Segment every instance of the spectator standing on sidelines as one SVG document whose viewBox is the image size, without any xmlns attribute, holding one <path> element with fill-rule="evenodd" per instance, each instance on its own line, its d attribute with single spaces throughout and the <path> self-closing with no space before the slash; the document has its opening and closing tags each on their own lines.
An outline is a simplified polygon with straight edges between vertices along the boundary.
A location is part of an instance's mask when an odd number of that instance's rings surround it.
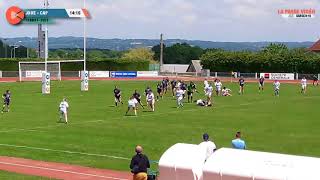
<svg viewBox="0 0 320 180">
<path fill-rule="evenodd" d="M 246 145 L 245 141 L 241 139 L 241 132 L 237 132 L 236 135 L 236 139 L 232 140 L 232 147 L 236 149 L 240 149 L 244 150 L 246 149 Z"/>
<path fill-rule="evenodd" d="M 200 148 L 201 148 L 205 151 L 206 155 L 206 159 L 204 160 L 207 160 L 216 150 L 217 149 L 215 143 L 209 140 L 209 136 L 206 132 L 204 135 L 203 133 L 203 142 L 199 144 Z"/>
<path fill-rule="evenodd" d="M 317 75 L 314 75 L 313 78 L 313 86 L 318 86 L 319 85 L 318 80 L 318 79 Z"/>
<path fill-rule="evenodd" d="M 137 146 L 135 149 L 136 155 L 132 157 L 132 159 L 130 165 L 131 172 L 133 173 L 133 180 L 148 180 L 147 169 L 150 168 L 150 163 L 148 157 L 141 152 L 143 152 L 143 148 L 141 146 Z"/>
</svg>

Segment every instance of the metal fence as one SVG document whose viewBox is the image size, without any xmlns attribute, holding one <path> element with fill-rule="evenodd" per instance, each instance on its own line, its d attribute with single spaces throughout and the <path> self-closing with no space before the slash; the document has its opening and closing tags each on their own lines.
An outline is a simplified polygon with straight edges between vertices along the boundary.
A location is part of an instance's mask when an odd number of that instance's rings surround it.
<svg viewBox="0 0 320 180">
<path fill-rule="evenodd" d="M 205 73 L 185 72 L 187 73 L 167 72 L 159 72 L 159 76 L 182 77 L 202 77 L 223 78 L 237 78 L 241 77 L 249 79 L 257 79 L 260 77 L 260 73 L 243 73 L 239 72 L 234 74 L 230 72 L 210 72 L 209 74 Z M 0 78 L 19 78 L 19 71 L 0 71 Z M 79 78 L 80 76 L 80 71 L 61 71 L 61 77 L 74 78 Z M 309 80 L 313 80 L 316 76 L 319 80 L 320 78 L 320 74 L 303 74 L 295 73 L 295 78 L 296 80 L 301 79 L 305 77 Z"/>
</svg>

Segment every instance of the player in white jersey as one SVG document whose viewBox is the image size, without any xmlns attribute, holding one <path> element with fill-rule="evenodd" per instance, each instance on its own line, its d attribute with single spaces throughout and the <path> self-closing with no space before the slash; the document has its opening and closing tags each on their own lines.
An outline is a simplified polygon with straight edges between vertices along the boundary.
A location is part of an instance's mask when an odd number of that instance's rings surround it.
<svg viewBox="0 0 320 180">
<path fill-rule="evenodd" d="M 186 92 L 179 87 L 177 87 L 176 94 L 177 104 L 177 108 L 183 107 L 183 96 L 185 93 Z"/>
<path fill-rule="evenodd" d="M 133 96 L 129 99 L 128 104 L 128 108 L 125 115 L 128 115 L 128 113 L 130 110 L 131 108 L 134 112 L 135 116 L 137 116 L 137 107 L 136 109 L 138 102 L 134 96 Z"/>
<path fill-rule="evenodd" d="M 155 110 L 155 97 L 152 91 L 148 91 L 150 92 L 147 94 L 147 102 L 150 107 L 152 110 L 153 113 Z"/>
<path fill-rule="evenodd" d="M 301 84 L 302 90 L 301 88 L 301 93 L 306 94 L 307 88 L 307 81 L 306 77 L 303 77 L 302 81 L 301 79 Z"/>
<path fill-rule="evenodd" d="M 218 78 L 215 83 L 216 93 L 216 94 L 218 97 L 221 93 L 222 88 L 221 90 L 222 87 L 222 84 L 220 80 Z"/>
<path fill-rule="evenodd" d="M 204 84 L 204 88 L 208 87 L 209 85 L 208 81 L 206 80 L 208 79 L 205 79 Z"/>
<path fill-rule="evenodd" d="M 69 105 L 65 97 L 60 104 L 59 106 L 60 118 L 60 122 L 61 122 L 63 118 L 64 120 L 67 125 L 68 121 L 68 113 Z"/>
<path fill-rule="evenodd" d="M 208 106 L 211 106 L 212 104 L 212 96 L 213 88 L 211 84 L 209 84 L 205 89 L 205 94 L 207 97 Z"/>
<path fill-rule="evenodd" d="M 274 84 L 273 82 L 275 96 L 279 96 L 281 83 L 280 82 L 279 80 L 275 80 Z"/>
<path fill-rule="evenodd" d="M 224 87 L 222 90 L 222 96 L 232 96 L 231 92 L 233 92 L 228 88 Z"/>
</svg>

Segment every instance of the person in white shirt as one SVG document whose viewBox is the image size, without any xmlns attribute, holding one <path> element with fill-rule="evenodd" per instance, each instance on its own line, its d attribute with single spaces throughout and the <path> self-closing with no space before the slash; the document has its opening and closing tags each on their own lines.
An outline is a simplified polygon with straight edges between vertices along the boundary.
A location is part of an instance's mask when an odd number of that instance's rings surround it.
<svg viewBox="0 0 320 180">
<path fill-rule="evenodd" d="M 229 88 L 223 87 L 222 92 L 222 96 L 232 96 L 231 92 L 232 92 Z"/>
<path fill-rule="evenodd" d="M 212 96 L 213 88 L 211 84 L 209 84 L 205 89 L 205 94 L 207 97 L 208 106 L 211 106 L 212 104 Z"/>
<path fill-rule="evenodd" d="M 273 82 L 275 96 L 279 96 L 280 91 L 280 87 L 281 85 L 279 80 L 275 80 L 274 84 Z"/>
<path fill-rule="evenodd" d="M 301 79 L 301 84 L 302 90 L 301 88 L 301 93 L 306 94 L 307 88 L 307 81 L 306 77 L 303 77 L 302 81 Z"/>
<path fill-rule="evenodd" d="M 147 94 L 147 102 L 150 107 L 152 110 L 153 113 L 155 110 L 155 97 L 152 91 L 148 91 L 150 92 Z"/>
<path fill-rule="evenodd" d="M 209 85 L 208 81 L 206 80 L 208 79 L 205 79 L 204 84 L 204 88 L 207 88 Z"/>
<path fill-rule="evenodd" d="M 126 117 L 128 114 L 128 112 L 132 109 L 134 112 L 135 116 L 137 116 L 137 109 L 136 109 L 138 102 L 134 96 L 133 96 L 129 99 L 128 104 L 128 108 L 126 112 Z"/>
<path fill-rule="evenodd" d="M 183 107 L 183 96 L 185 92 L 184 90 L 183 90 L 179 87 L 177 87 L 176 94 L 177 104 L 177 108 Z"/>
<path fill-rule="evenodd" d="M 65 97 L 60 104 L 59 106 L 60 118 L 60 122 L 61 122 L 63 118 L 64 120 L 67 125 L 68 121 L 68 113 L 69 105 Z"/>
<path fill-rule="evenodd" d="M 216 94 L 218 97 L 221 93 L 222 83 L 221 82 L 218 78 L 215 82 Z"/>
<path fill-rule="evenodd" d="M 203 142 L 199 144 L 200 148 L 203 150 L 206 155 L 206 157 L 205 161 L 207 161 L 208 158 L 215 152 L 217 148 L 214 142 L 213 142 L 209 140 L 209 136 L 206 132 L 204 135 L 203 133 Z"/>
<path fill-rule="evenodd" d="M 207 102 L 201 99 L 195 101 L 197 105 L 202 107 L 207 106 Z"/>
</svg>

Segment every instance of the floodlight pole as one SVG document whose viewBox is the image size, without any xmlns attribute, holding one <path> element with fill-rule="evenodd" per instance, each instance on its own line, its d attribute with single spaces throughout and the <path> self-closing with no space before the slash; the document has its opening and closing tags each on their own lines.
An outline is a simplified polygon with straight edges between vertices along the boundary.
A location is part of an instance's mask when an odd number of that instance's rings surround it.
<svg viewBox="0 0 320 180">
<path fill-rule="evenodd" d="M 161 73 L 161 69 L 163 65 L 163 47 L 164 49 L 163 42 L 163 34 L 161 34 L 160 37 L 160 71 Z"/>
<path fill-rule="evenodd" d="M 84 63 L 84 71 L 86 71 L 86 17 L 84 17 L 84 40 L 83 38 L 84 44 L 84 53 L 83 51 L 84 55 L 83 53 Z M 85 7 L 83 7 L 85 10 L 86 6 L 86 0 L 83 1 L 83 6 Z"/>
<path fill-rule="evenodd" d="M 48 53 L 48 26 L 46 23 L 45 28 L 45 71 L 47 74 L 47 70 L 49 69 L 47 69 Z M 48 9 L 48 0 L 44 0 L 44 3 L 45 9 Z"/>
</svg>

